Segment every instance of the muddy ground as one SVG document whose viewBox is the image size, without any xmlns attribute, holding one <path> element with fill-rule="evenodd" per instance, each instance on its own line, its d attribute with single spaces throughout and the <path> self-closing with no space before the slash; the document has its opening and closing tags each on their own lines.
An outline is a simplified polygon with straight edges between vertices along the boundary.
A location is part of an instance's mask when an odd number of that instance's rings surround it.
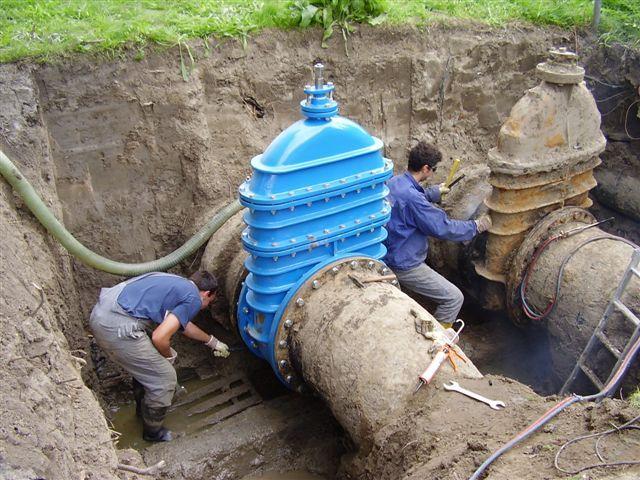
<svg viewBox="0 0 640 480">
<path fill-rule="evenodd" d="M 640 147 L 628 136 L 640 136 L 637 118 L 627 115 L 640 81 L 638 54 L 628 50 L 594 47 L 592 40 L 566 32 L 525 27 L 502 29 L 462 25 L 421 29 L 360 29 L 348 39 L 348 56 L 338 35 L 326 50 L 319 48 L 319 32 L 267 32 L 252 38 L 245 49 L 237 41 L 213 42 L 209 53 L 197 41 L 192 47 L 198 58 L 188 82 L 181 79 L 177 49 L 150 52 L 140 62 L 128 57 L 112 60 L 78 57 L 46 65 L 14 64 L 0 66 L 0 145 L 77 239 L 107 257 L 136 263 L 169 253 L 199 228 L 218 207 L 235 197 L 236 187 L 249 171 L 249 158 L 261 152 L 280 131 L 299 118 L 298 107 L 302 86 L 310 80 L 310 65 L 318 59 L 327 65 L 328 78 L 334 81 L 342 112 L 385 141 L 385 153 L 401 171 L 408 146 L 419 139 L 437 142 L 446 158 L 434 181 L 442 181 L 453 158 L 463 158 L 463 169 L 476 177 L 486 174 L 485 156 L 494 144 L 499 127 L 522 92 L 538 83 L 533 71 L 552 45 L 578 46 L 604 119 L 604 129 L 610 141 L 597 177 L 602 184 L 595 193 L 606 215 L 611 210 L 620 219 L 612 228 L 637 241 Z M 0 314 L 4 324 L 0 338 L 5 361 L 0 373 L 3 416 L 0 426 L 0 474 L 6 478 L 117 479 L 117 454 L 103 409 L 127 388 L 127 378 L 105 361 L 92 346 L 86 322 L 99 288 L 119 281 L 115 276 L 91 270 L 75 261 L 51 239 L 4 182 L 0 186 L 2 229 L 0 256 Z M 491 428 L 480 427 L 471 443 L 457 436 L 446 412 L 422 433 L 425 444 L 389 440 L 354 460 L 342 458 L 341 476 L 360 478 L 458 478 L 450 466 L 462 461 L 465 472 L 548 405 L 532 392 L 529 413 L 515 419 L 507 416 Z M 561 478 L 549 464 L 551 448 L 571 436 L 629 418 L 629 407 L 613 400 L 600 407 L 577 407 L 553 423 L 557 426 L 505 458 L 491 478 Z M 178 342 L 182 370 L 212 364 L 205 348 Z M 450 210 L 455 213 L 478 207 L 479 199 L 462 193 L 450 196 Z M 478 328 L 478 343 L 470 348 L 490 359 L 493 333 Z M 227 461 L 237 469 L 224 478 L 236 478 L 248 457 L 232 451 Z M 338 450 L 328 449 L 324 475 L 334 475 L 339 461 Z M 174 270 L 185 274 L 198 267 L 203 249 Z M 197 464 L 177 473 L 172 478 L 200 478 Z M 445 252 L 431 259 L 445 271 L 454 268 Z M 268 461 L 241 472 L 268 471 Z M 339 432 L 326 437 L 331 441 L 348 443 Z M 388 426 L 400 432 L 411 427 L 408 423 Z M 438 432 L 448 435 L 446 442 L 437 442 Z"/>
</svg>

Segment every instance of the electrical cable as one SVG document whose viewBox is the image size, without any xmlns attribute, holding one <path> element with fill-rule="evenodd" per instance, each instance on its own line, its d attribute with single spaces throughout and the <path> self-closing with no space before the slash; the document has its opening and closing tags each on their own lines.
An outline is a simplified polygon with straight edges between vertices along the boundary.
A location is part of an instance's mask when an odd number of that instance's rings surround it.
<svg viewBox="0 0 640 480">
<path fill-rule="evenodd" d="M 602 99 L 598 99 L 594 97 L 597 104 L 598 103 L 602 103 L 607 101 L 624 94 L 628 92 L 626 91 L 621 91 L 610 96 Z"/>
<path fill-rule="evenodd" d="M 599 451 L 598 447 L 599 441 L 607 435 L 627 429 L 636 429 L 640 430 L 640 426 L 632 425 L 640 419 L 640 414 L 633 419 L 618 427 L 614 426 L 614 428 L 602 432 L 580 436 L 576 437 L 565 443 L 561 447 L 555 455 L 554 464 L 556 469 L 563 473 L 574 475 L 586 470 L 601 467 L 628 465 L 635 465 L 640 464 L 640 460 L 621 461 L 613 462 L 606 462 Z M 595 446 L 596 453 L 601 463 L 599 463 L 588 465 L 575 470 L 567 470 L 559 466 L 559 458 L 564 449 L 573 443 L 593 437 L 598 437 Z"/>
<path fill-rule="evenodd" d="M 564 399 L 550 409 L 543 415 L 495 452 L 473 473 L 469 480 L 479 480 L 487 468 L 498 458 L 523 440 L 529 437 L 549 421 L 570 405 L 577 402 L 595 401 L 611 394 L 626 373 L 629 367 L 640 349 L 640 336 L 632 345 L 623 359 L 615 373 L 605 387 L 599 392 L 593 395 L 585 396 L 573 395 Z"/>
<path fill-rule="evenodd" d="M 581 248 L 590 243 L 601 240 L 607 240 L 619 241 L 628 244 L 635 248 L 639 248 L 634 243 L 626 239 L 612 235 L 607 234 L 589 238 L 580 243 L 565 256 L 558 271 L 556 282 L 555 292 L 553 297 L 542 313 L 537 312 L 526 300 L 526 292 L 530 275 L 537 261 L 541 254 L 552 242 L 570 236 L 562 233 L 546 240 L 536 251 L 526 270 L 525 275 L 519 289 L 521 302 L 525 315 L 532 320 L 538 321 L 542 320 L 552 313 L 555 308 L 558 299 L 560 295 L 560 291 L 565 268 L 569 261 Z"/>
<path fill-rule="evenodd" d="M 631 107 L 639 102 L 640 102 L 640 100 L 636 100 L 630 104 L 626 111 L 624 124 L 625 132 L 630 139 L 633 140 L 640 140 L 640 137 L 634 137 L 629 133 L 628 126 L 628 118 Z M 640 104 L 639 107 L 640 109 Z"/>
<path fill-rule="evenodd" d="M 611 109 L 605 113 L 601 113 L 602 118 L 603 117 L 607 116 L 617 110 L 618 107 L 628 100 L 633 97 L 633 94 L 629 94 L 623 98 Z"/>
<path fill-rule="evenodd" d="M 588 79 L 609 87 L 614 88 L 623 88 L 627 85 L 625 84 L 620 84 L 616 85 L 605 82 L 595 77 L 587 75 L 583 76 Z"/>
</svg>

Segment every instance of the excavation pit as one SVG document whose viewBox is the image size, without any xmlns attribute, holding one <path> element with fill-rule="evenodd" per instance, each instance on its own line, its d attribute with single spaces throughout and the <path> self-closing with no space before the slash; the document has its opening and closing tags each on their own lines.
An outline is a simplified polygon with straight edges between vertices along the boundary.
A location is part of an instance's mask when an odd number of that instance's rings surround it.
<svg viewBox="0 0 640 480">
<path fill-rule="evenodd" d="M 136 263 L 174 250 L 216 211 L 236 197 L 237 187 L 250 171 L 248 161 L 298 117 L 299 87 L 309 80 L 308 66 L 321 55 L 336 86 L 342 113 L 385 141 L 385 156 L 396 161 L 396 173 L 403 168 L 407 148 L 417 139 L 435 140 L 447 155 L 435 181 L 443 181 L 454 158 L 463 157 L 468 177 L 444 204 L 451 215 L 467 219 L 481 207 L 487 177 L 486 156 L 513 104 L 538 81 L 532 71 L 550 47 L 562 41 L 565 33 L 535 29 L 498 32 L 454 27 L 429 31 L 364 29 L 351 38 L 349 58 L 338 42 L 320 52 L 314 39 L 301 32 L 262 34 L 245 49 L 235 41 L 218 45 L 210 58 L 201 57 L 188 83 L 181 80 L 177 52 L 154 52 L 142 62 L 74 59 L 43 66 L 4 65 L 0 89 L 5 109 L 0 115 L 1 145 L 68 228 L 80 241 L 109 257 Z M 187 395 L 204 385 L 241 375 L 202 398 L 212 406 L 186 419 L 179 415 L 197 405 L 184 405 L 171 414 L 184 434 L 170 444 L 150 446 L 134 443 L 138 424 L 130 403 L 116 414 L 115 430 L 123 429 L 122 445 L 140 448 L 147 466 L 164 459 L 169 465 L 158 478 L 251 478 L 283 472 L 281 478 L 300 478 L 301 473 L 327 478 L 374 478 L 379 479 L 460 478 L 471 473 L 489 454 L 551 406 L 552 399 L 539 396 L 557 392 L 563 379 L 555 375 L 545 332 L 516 328 L 500 314 L 479 309 L 470 297 L 462 316 L 468 321 L 460 346 L 485 376 L 464 385 L 505 401 L 512 410 L 501 414 L 483 409 L 466 398 L 441 395 L 439 383 L 421 391 L 410 401 L 411 409 L 369 436 L 371 442 L 358 450 L 321 399 L 284 390 L 267 368 L 246 350 L 233 352 L 231 361 L 212 359 L 207 349 L 180 339 L 178 370 L 199 377 Z M 2 246 L 3 301 L 3 315 L 17 319 L 2 337 L 11 369 L 3 372 L 3 380 L 17 395 L 3 394 L 7 411 L 3 462 L 28 478 L 77 478 L 82 471 L 99 478 L 116 478 L 117 456 L 95 395 L 107 410 L 130 399 L 128 377 L 91 348 L 86 321 L 100 287 L 116 284 L 121 278 L 85 267 L 57 246 L 6 184 L 2 189 L 2 217 L 8 228 Z M 495 466 L 491 478 L 529 478 L 533 471 L 550 478 L 560 478 L 552 465 L 553 450 L 579 431 L 603 428 L 612 417 L 619 424 L 634 417 L 630 405 L 608 400 L 598 406 L 576 406 Z M 600 199 L 628 213 L 614 226 L 629 238 L 637 238 L 637 222 L 625 205 L 637 201 L 613 193 L 609 175 L 620 175 L 621 169 L 607 170 L 610 158 L 638 169 L 637 142 L 611 141 L 605 154 Z M 209 317 L 197 320 L 233 345 L 238 342 L 226 292 Z M 457 251 L 438 246 L 429 257 L 434 266 L 463 284 Z M 637 87 L 636 57 L 619 64 L 619 82 Z M 603 53 L 585 42 L 587 72 L 598 72 Z M 190 273 L 202 262 L 205 247 L 173 269 L 178 273 Z M 228 409 L 214 424 L 203 428 L 191 418 L 215 415 Z M 569 460 L 582 461 L 587 450 L 571 453 Z M 621 127 L 608 117 L 604 133 Z M 43 287 L 45 302 L 39 307 L 39 292 L 31 282 Z M 231 256 L 218 261 L 231 272 Z"/>
</svg>

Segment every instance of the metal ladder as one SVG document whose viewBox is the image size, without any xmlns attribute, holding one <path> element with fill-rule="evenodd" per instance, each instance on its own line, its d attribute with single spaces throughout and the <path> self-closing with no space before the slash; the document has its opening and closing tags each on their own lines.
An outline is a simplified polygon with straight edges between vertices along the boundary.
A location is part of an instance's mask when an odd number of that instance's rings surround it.
<svg viewBox="0 0 640 480">
<path fill-rule="evenodd" d="M 600 391 L 607 384 L 622 362 L 627 353 L 640 334 L 640 320 L 620 299 L 633 276 L 640 278 L 640 270 L 638 266 L 640 262 L 640 249 L 635 249 L 630 262 L 621 280 L 600 321 L 570 375 L 560 391 L 560 395 L 566 395 L 581 370 L 586 376 Z M 605 328 L 614 309 L 622 313 L 626 319 L 635 325 L 635 329 L 622 352 L 612 344 L 611 340 L 605 335 Z M 602 382 L 593 370 L 587 366 L 587 362 L 594 351 L 597 343 L 604 345 L 618 361 L 612 370 L 606 382 Z"/>
</svg>

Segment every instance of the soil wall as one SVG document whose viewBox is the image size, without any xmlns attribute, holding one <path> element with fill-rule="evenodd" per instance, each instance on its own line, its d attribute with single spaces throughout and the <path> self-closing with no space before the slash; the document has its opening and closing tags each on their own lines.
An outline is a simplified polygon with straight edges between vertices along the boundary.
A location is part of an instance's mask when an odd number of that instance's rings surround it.
<svg viewBox="0 0 640 480">
<path fill-rule="evenodd" d="M 116 478 L 113 473 L 117 460 L 105 419 L 95 395 L 83 383 L 81 368 L 85 366 L 85 380 L 91 383 L 91 367 L 88 343 L 79 309 L 79 297 L 69 256 L 46 233 L 4 181 L 0 183 L 0 316 L 2 323 L 0 338 L 3 366 L 0 370 L 0 402 L 3 411 L 0 426 L 0 478 L 27 479 Z M 37 88 L 32 70 L 12 65 L 0 67 L 0 147 L 13 160 L 55 213 L 61 217 L 62 207 L 56 191 L 55 172 L 46 131 L 37 99 Z"/>
</svg>

